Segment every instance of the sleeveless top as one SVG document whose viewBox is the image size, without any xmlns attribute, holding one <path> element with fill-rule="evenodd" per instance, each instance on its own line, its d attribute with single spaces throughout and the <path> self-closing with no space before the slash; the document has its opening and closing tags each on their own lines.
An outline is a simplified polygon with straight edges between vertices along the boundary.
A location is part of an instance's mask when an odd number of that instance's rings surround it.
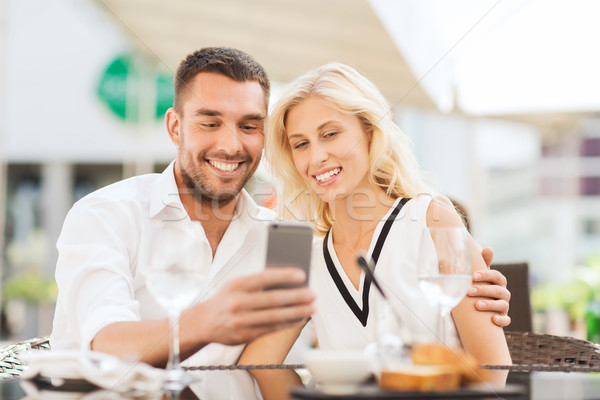
<svg viewBox="0 0 600 400">
<path fill-rule="evenodd" d="M 379 334 L 394 333 L 406 339 L 406 332 L 414 341 L 426 341 L 437 340 L 439 309 L 430 302 L 419 288 L 417 267 L 421 234 L 426 226 L 426 213 L 432 197 L 428 194 L 410 199 L 406 198 L 397 200 L 376 228 L 367 255 L 377 261 L 374 273 L 389 300 L 384 299 L 362 270 L 358 291 L 344 272 L 336 255 L 330 229 L 325 238 L 316 240 L 313 246 L 310 285 L 317 294 L 316 311 L 312 316 L 320 349 L 343 349 L 362 350 L 370 343 L 375 342 Z M 444 319 L 448 345 L 461 346 L 451 314 Z M 401 316 L 400 324 L 389 311 L 388 301 Z"/>
</svg>

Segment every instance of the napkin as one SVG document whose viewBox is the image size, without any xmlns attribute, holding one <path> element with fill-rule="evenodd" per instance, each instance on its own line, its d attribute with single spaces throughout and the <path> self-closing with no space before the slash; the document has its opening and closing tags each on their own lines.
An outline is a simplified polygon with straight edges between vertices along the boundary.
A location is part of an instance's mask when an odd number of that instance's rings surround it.
<svg viewBox="0 0 600 400">
<path fill-rule="evenodd" d="M 20 353 L 19 357 L 25 367 L 21 379 L 31 379 L 38 376 L 50 378 L 54 384 L 59 385 L 65 380 L 77 379 L 89 382 L 101 388 L 120 393 L 156 391 L 160 390 L 164 381 L 165 371 L 141 362 L 124 361 L 114 356 L 104 353 L 91 351 L 86 353 L 74 350 L 33 350 L 28 352 Z"/>
<path fill-rule="evenodd" d="M 142 397 L 132 397 L 125 393 L 119 393 L 101 389 L 97 389 L 93 391 L 79 391 L 63 390 L 55 388 L 48 389 L 47 387 L 38 387 L 34 381 L 20 380 L 20 386 L 26 395 L 20 400 L 130 400 L 134 399 L 153 400 L 162 400 L 162 393 L 157 392 L 157 396 L 151 397 L 144 396 Z"/>
</svg>

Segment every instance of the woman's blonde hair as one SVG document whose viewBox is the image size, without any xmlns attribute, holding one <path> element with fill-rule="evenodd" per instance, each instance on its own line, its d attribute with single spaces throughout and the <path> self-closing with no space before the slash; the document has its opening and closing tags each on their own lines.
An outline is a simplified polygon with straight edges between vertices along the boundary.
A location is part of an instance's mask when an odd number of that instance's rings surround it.
<svg viewBox="0 0 600 400">
<path fill-rule="evenodd" d="M 413 197 L 430 191 L 422 179 L 409 139 L 393 121 L 392 113 L 386 100 L 373 83 L 349 66 L 339 63 L 328 63 L 299 77 L 288 86 L 279 100 L 275 104 L 267 121 L 266 154 L 277 187 L 279 216 L 284 219 L 292 219 L 314 222 L 316 233 L 323 236 L 332 225 L 334 217 L 328 203 L 324 202 L 314 191 L 307 186 L 295 167 L 285 125 L 288 112 L 310 96 L 318 96 L 330 106 L 342 113 L 356 115 L 370 140 L 369 145 L 370 181 L 378 185 L 390 198 Z"/>
</svg>

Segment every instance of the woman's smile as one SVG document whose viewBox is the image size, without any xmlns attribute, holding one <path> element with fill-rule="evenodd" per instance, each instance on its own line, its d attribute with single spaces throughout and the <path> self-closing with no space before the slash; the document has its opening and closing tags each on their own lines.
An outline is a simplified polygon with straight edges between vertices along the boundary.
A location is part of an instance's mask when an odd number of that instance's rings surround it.
<svg viewBox="0 0 600 400">
<path fill-rule="evenodd" d="M 335 168 L 330 168 L 323 171 L 320 171 L 314 174 L 313 173 L 313 177 L 317 182 L 317 183 L 323 186 L 326 185 L 332 184 L 337 178 L 342 171 L 343 168 L 337 167 Z"/>
</svg>

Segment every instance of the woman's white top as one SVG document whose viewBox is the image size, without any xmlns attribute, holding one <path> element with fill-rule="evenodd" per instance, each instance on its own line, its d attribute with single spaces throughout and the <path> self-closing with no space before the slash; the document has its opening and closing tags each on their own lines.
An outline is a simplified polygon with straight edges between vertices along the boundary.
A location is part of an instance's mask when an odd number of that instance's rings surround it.
<svg viewBox="0 0 600 400">
<path fill-rule="evenodd" d="M 375 342 L 380 334 L 393 333 L 406 339 L 406 332 L 410 333 L 410 339 L 418 341 L 429 341 L 437 338 L 439 309 L 419 289 L 417 269 L 421 234 L 426 226 L 426 213 L 433 196 L 423 195 L 410 199 L 398 199 L 376 228 L 367 254 L 369 258 L 377 258 L 375 275 L 392 305 L 402 318 L 401 325 L 391 313 L 386 302 L 362 270 L 358 291 L 354 286 L 342 268 L 333 246 L 331 230 L 324 239 L 315 240 L 310 278 L 310 285 L 317 294 L 316 306 L 317 310 L 313 316 L 319 347 L 323 349 L 347 349 L 362 350 L 370 343 Z M 449 314 L 444 322 L 449 345 L 461 346 L 452 318 Z"/>
</svg>

